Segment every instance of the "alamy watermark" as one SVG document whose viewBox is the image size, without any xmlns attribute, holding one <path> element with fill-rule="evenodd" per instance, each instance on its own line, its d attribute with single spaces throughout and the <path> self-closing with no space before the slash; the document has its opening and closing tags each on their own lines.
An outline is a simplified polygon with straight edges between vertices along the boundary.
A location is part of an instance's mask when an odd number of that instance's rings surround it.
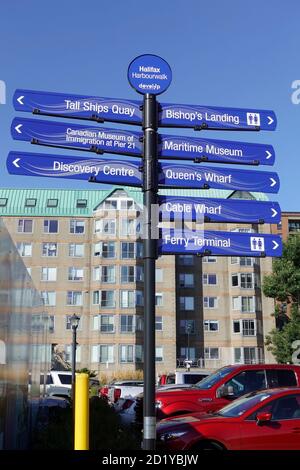
<svg viewBox="0 0 300 470">
<path fill-rule="evenodd" d="M 6 85 L 4 81 L 0 80 L 0 105 L 3 104 L 3 105 L 6 104 Z"/>
</svg>

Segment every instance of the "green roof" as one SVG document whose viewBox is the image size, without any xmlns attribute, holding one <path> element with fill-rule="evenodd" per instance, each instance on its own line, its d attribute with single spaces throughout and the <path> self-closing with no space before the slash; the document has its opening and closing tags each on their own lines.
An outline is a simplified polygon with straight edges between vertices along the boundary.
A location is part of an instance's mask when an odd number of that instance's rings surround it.
<svg viewBox="0 0 300 470">
<path fill-rule="evenodd" d="M 111 195 L 117 190 L 123 190 L 139 204 L 143 203 L 143 193 L 141 189 L 137 188 L 117 186 L 109 189 L 83 190 L 55 189 L 26 189 L 20 188 L 0 189 L 0 216 L 72 216 L 91 217 L 94 211 L 102 201 Z M 236 191 L 220 190 L 195 190 L 189 189 L 185 190 L 181 189 L 164 189 L 159 191 L 160 194 L 179 196 L 185 196 L 217 198 L 226 198 L 238 196 Z M 258 200 L 269 200 L 264 193 L 241 193 L 239 197 L 243 199 L 249 198 L 254 198 Z M 57 207 L 47 207 L 47 203 L 48 199 L 58 199 Z M 37 204 L 33 207 L 25 207 L 25 203 L 27 199 L 35 199 Z M 80 198 L 87 201 L 86 207 L 77 207 L 77 202 Z"/>
</svg>

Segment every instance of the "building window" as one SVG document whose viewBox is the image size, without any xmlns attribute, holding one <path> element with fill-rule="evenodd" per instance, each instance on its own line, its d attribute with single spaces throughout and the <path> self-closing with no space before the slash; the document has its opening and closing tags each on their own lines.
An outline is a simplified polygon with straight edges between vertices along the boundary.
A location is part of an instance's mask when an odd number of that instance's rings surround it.
<svg viewBox="0 0 300 470">
<path fill-rule="evenodd" d="M 161 346 L 157 346 L 155 349 L 155 361 L 158 362 L 163 362 L 163 347 Z"/>
<path fill-rule="evenodd" d="M 242 348 L 238 347 L 240 348 L 234 348 L 234 363 L 241 363 L 243 362 L 242 355 Z"/>
<path fill-rule="evenodd" d="M 120 363 L 133 363 L 134 361 L 134 345 L 120 345 L 119 347 Z"/>
<path fill-rule="evenodd" d="M 243 312 L 255 312 L 255 297 L 251 296 L 247 297 L 243 297 L 237 296 L 232 298 L 232 306 L 233 310 L 240 310 Z"/>
<path fill-rule="evenodd" d="M 77 199 L 76 206 L 78 208 L 86 208 L 87 206 L 87 199 Z"/>
<path fill-rule="evenodd" d="M 66 330 L 72 330 L 71 321 L 71 319 L 73 315 L 66 315 Z M 80 316 L 80 322 L 79 320 L 78 328 L 76 329 L 81 330 L 82 330 L 82 319 Z"/>
<path fill-rule="evenodd" d="M 31 257 L 32 255 L 32 244 L 30 243 L 19 242 L 21 243 L 17 243 L 17 249 L 21 257 Z"/>
<path fill-rule="evenodd" d="M 101 209 L 112 210 L 117 210 L 118 206 L 118 200 L 116 199 L 106 199 L 103 204 L 102 203 L 100 207 Z"/>
<path fill-rule="evenodd" d="M 44 224 L 43 225 L 44 229 L 44 233 L 58 233 L 58 220 L 49 219 L 45 219 L 47 220 L 44 220 Z"/>
<path fill-rule="evenodd" d="M 112 315 L 100 315 L 100 331 L 103 333 L 114 333 L 114 328 L 115 330 L 114 323 L 114 316 Z"/>
<path fill-rule="evenodd" d="M 65 345 L 64 352 L 65 357 L 65 361 L 70 363 L 71 362 L 72 354 L 72 346 L 70 345 Z M 76 362 L 80 363 L 81 361 L 81 347 L 82 346 L 78 345 L 76 347 Z"/>
<path fill-rule="evenodd" d="M 180 334 L 195 334 L 195 320 L 180 320 Z"/>
<path fill-rule="evenodd" d="M 82 306 L 83 298 L 82 292 L 80 291 L 68 291 L 67 294 L 67 305 L 80 306 Z"/>
<path fill-rule="evenodd" d="M 144 304 L 144 299 L 143 292 L 144 291 L 136 290 L 136 306 L 143 306 Z"/>
<path fill-rule="evenodd" d="M 69 244 L 69 256 L 72 257 L 83 257 L 84 255 L 84 244 L 77 244 L 71 243 L 73 244 Z"/>
<path fill-rule="evenodd" d="M 139 282 L 143 282 L 144 280 L 144 271 L 143 266 L 138 265 L 134 268 L 136 268 L 136 281 Z"/>
<path fill-rule="evenodd" d="M 203 263 L 216 263 L 217 261 L 217 257 L 213 256 L 204 256 L 203 259 Z"/>
<path fill-rule="evenodd" d="M 250 257 L 240 257 L 240 266 L 253 266 L 254 262 L 254 259 Z"/>
<path fill-rule="evenodd" d="M 115 235 L 116 233 L 116 220 L 114 219 L 108 219 L 107 218 L 103 219 L 95 220 L 95 224 L 94 231 L 96 233 L 100 233 L 110 235 Z"/>
<path fill-rule="evenodd" d="M 204 323 L 204 331 L 209 332 L 215 332 L 219 331 L 219 322 L 214 320 L 205 320 Z"/>
<path fill-rule="evenodd" d="M 50 268 L 48 267 L 42 267 L 41 270 L 41 280 L 44 281 L 56 281 L 57 279 L 57 268 L 55 267 Z"/>
<path fill-rule="evenodd" d="M 180 350 L 180 357 L 186 359 L 188 359 L 194 361 L 196 360 L 196 349 L 193 347 L 181 347 Z"/>
<path fill-rule="evenodd" d="M 8 199 L 9 198 L 0 198 L 0 207 L 5 207 L 7 205 Z"/>
<path fill-rule="evenodd" d="M 179 298 L 180 302 L 180 310 L 184 310 L 188 311 L 190 310 L 194 310 L 194 297 L 192 296 L 184 296 L 186 297 L 181 297 Z"/>
<path fill-rule="evenodd" d="M 240 320 L 234 320 L 233 323 L 233 333 L 237 334 L 238 332 L 239 334 L 241 330 L 240 325 Z"/>
<path fill-rule="evenodd" d="M 54 291 L 42 291 L 41 294 L 41 296 L 43 300 L 45 306 L 47 306 L 51 307 L 56 305 L 56 292 Z"/>
<path fill-rule="evenodd" d="M 156 274 L 155 273 L 156 277 L 156 282 L 163 282 L 163 269 L 161 268 L 156 268 L 155 272 Z"/>
<path fill-rule="evenodd" d="M 53 315 L 37 314 L 33 314 L 31 318 L 32 322 L 31 323 L 31 327 L 32 331 L 36 332 L 39 331 L 48 331 L 49 333 L 53 333 L 54 331 L 54 326 L 55 318 Z"/>
<path fill-rule="evenodd" d="M 103 308 L 114 308 L 115 306 L 115 291 L 111 290 L 102 290 L 100 291 L 94 291 L 93 294 L 93 304 L 95 305 L 99 305 Z"/>
<path fill-rule="evenodd" d="M 214 360 L 218 360 L 219 358 L 219 348 L 213 347 L 205 347 L 204 350 L 204 355 L 205 359 Z"/>
<path fill-rule="evenodd" d="M 91 362 L 109 363 L 113 363 L 114 361 L 114 345 L 93 345 L 91 349 Z"/>
<path fill-rule="evenodd" d="M 121 199 L 120 202 L 120 209 L 123 210 L 128 211 L 132 210 L 136 210 L 137 208 L 137 207 L 134 200 L 130 199 L 126 200 L 125 199 Z"/>
<path fill-rule="evenodd" d="M 53 243 L 49 242 L 47 243 L 43 243 L 42 246 L 42 256 L 45 257 L 56 257 L 57 255 L 57 243 Z"/>
<path fill-rule="evenodd" d="M 179 255 L 179 263 L 180 265 L 189 266 L 193 266 L 194 264 L 194 255 Z"/>
<path fill-rule="evenodd" d="M 121 283 L 132 283 L 136 282 L 135 267 L 136 266 L 121 266 Z"/>
<path fill-rule="evenodd" d="M 210 297 L 207 296 L 203 297 L 203 302 L 204 308 L 209 309 L 214 309 L 218 307 L 218 298 L 216 297 Z"/>
<path fill-rule="evenodd" d="M 158 331 L 163 331 L 163 320 L 162 316 L 156 316 L 155 319 L 155 330 Z"/>
<path fill-rule="evenodd" d="M 242 332 L 243 336 L 256 336 L 256 321 L 254 320 L 248 319 L 250 320 L 242 320 Z"/>
<path fill-rule="evenodd" d="M 115 283 L 115 266 L 113 265 L 109 265 L 105 266 L 101 266 L 101 276 L 100 281 L 103 283 Z"/>
<path fill-rule="evenodd" d="M 240 276 L 241 288 L 244 289 L 253 289 L 254 287 L 254 274 L 252 273 L 241 273 Z"/>
<path fill-rule="evenodd" d="M 121 308 L 134 308 L 135 306 L 135 291 L 133 290 L 121 290 L 120 293 L 120 304 Z"/>
<path fill-rule="evenodd" d="M 71 267 L 69 267 L 68 272 L 68 280 L 71 281 L 82 281 L 84 278 L 84 272 L 83 268 Z"/>
<path fill-rule="evenodd" d="M 135 316 L 133 315 L 120 315 L 120 332 L 123 333 L 134 333 L 135 329 Z"/>
<path fill-rule="evenodd" d="M 163 306 L 163 294 L 161 293 L 156 293 L 155 296 L 155 305 L 156 307 L 160 307 Z"/>
<path fill-rule="evenodd" d="M 71 220 L 70 221 L 70 233 L 73 234 L 84 234 L 85 230 L 85 220 L 73 219 Z"/>
<path fill-rule="evenodd" d="M 206 285 L 217 285 L 217 275 L 215 274 L 209 274 L 205 273 L 207 274 L 203 274 L 203 284 Z"/>
<path fill-rule="evenodd" d="M 25 207 L 35 207 L 36 205 L 37 199 L 33 198 L 27 198 L 25 201 Z"/>
<path fill-rule="evenodd" d="M 31 219 L 19 219 L 18 222 L 18 227 L 17 231 L 20 233 L 32 233 L 33 231 L 33 220 Z"/>
<path fill-rule="evenodd" d="M 288 229 L 290 233 L 296 232 L 300 232 L 300 220 L 288 220 Z"/>
<path fill-rule="evenodd" d="M 47 202 L 47 207 L 57 207 L 58 205 L 58 199 L 48 199 Z"/>
<path fill-rule="evenodd" d="M 98 256 L 102 257 L 106 259 L 112 259 L 116 257 L 115 244 L 115 242 L 99 242 L 94 245 L 94 256 Z"/>
<path fill-rule="evenodd" d="M 121 258 L 124 259 L 134 259 L 136 255 L 135 249 L 135 245 L 137 245 L 133 242 L 121 242 Z"/>
<path fill-rule="evenodd" d="M 190 288 L 194 287 L 194 274 L 182 273 L 180 273 L 179 276 L 179 283 L 180 287 L 185 288 Z"/>
</svg>

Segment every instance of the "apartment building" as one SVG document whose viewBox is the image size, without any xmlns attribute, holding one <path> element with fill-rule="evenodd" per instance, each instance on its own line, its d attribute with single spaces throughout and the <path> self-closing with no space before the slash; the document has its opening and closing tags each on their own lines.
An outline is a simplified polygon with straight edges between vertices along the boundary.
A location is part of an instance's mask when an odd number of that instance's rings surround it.
<svg viewBox="0 0 300 470">
<path fill-rule="evenodd" d="M 77 359 L 78 367 L 86 367 L 109 374 L 118 371 L 132 371 L 143 368 L 143 290 L 142 191 L 125 187 L 106 190 L 0 189 L 0 214 L 44 302 L 44 312 L 49 316 L 48 327 L 52 350 L 62 354 L 66 361 L 70 361 L 72 335 L 69 318 L 75 313 L 79 316 Z M 166 255 L 158 258 L 156 268 L 156 361 L 158 374 L 184 365 L 184 359 L 193 360 L 193 365 L 211 369 L 230 363 L 272 361 L 264 347 L 264 337 L 274 326 L 272 300 L 264 297 L 260 288 L 263 275 L 271 271 L 271 259 L 265 259 L 184 255 Z M 264 195 L 224 191 L 165 190 L 163 194 L 217 197 L 236 197 L 265 199 Z M 233 224 L 210 224 L 206 229 L 223 230 L 257 231 L 258 227 Z M 270 232 L 270 225 L 259 226 L 259 232 Z"/>
<path fill-rule="evenodd" d="M 281 222 L 275 226 L 275 224 L 271 225 L 271 233 L 281 235 L 285 242 L 289 236 L 296 234 L 300 234 L 300 212 L 281 212 Z"/>
</svg>

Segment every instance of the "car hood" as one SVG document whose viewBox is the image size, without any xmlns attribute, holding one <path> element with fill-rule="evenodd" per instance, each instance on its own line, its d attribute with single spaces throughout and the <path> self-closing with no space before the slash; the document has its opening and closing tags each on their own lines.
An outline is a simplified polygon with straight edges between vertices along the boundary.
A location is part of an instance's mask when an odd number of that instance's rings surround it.
<svg viewBox="0 0 300 470">
<path fill-rule="evenodd" d="M 194 395 L 192 394 L 197 394 L 197 396 L 204 396 L 202 397 L 210 396 L 210 392 L 206 390 L 202 390 L 193 386 L 187 387 L 181 386 L 179 385 L 178 387 L 170 389 L 165 390 L 161 388 L 160 389 L 156 391 L 156 399 L 169 397 L 171 398 L 176 396 L 176 394 L 184 393 L 185 398 L 186 397 Z"/>
<path fill-rule="evenodd" d="M 157 426 L 157 431 L 161 433 L 166 431 L 167 429 L 177 427 L 192 427 L 204 425 L 209 422 L 210 424 L 215 423 L 228 422 L 228 420 L 232 420 L 233 418 L 218 416 L 217 414 L 201 412 L 193 413 L 184 415 L 167 418 L 160 421 Z"/>
</svg>

